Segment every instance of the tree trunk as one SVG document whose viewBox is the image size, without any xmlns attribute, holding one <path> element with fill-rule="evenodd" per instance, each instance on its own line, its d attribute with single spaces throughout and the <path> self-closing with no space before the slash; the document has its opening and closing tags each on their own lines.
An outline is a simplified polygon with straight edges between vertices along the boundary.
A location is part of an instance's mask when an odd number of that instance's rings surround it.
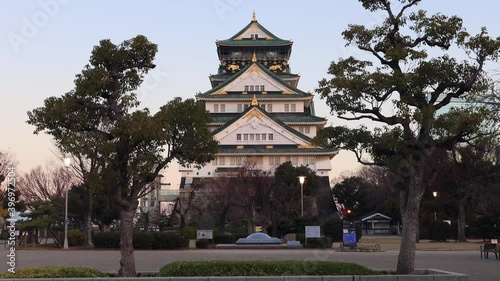
<svg viewBox="0 0 500 281">
<path fill-rule="evenodd" d="M 90 187 L 88 186 L 87 185 L 88 191 L 88 207 L 86 211 L 84 221 L 85 227 L 86 245 L 89 246 L 93 246 L 92 239 L 92 213 L 93 203 L 92 205 L 93 199 L 93 193 Z"/>
<path fill-rule="evenodd" d="M 122 277 L 135 277 L 136 273 L 134 253 L 133 244 L 133 228 L 134 208 L 130 207 L 125 209 L 123 207 L 120 211 L 120 252 L 121 256 L 120 263 L 119 275 Z"/>
<path fill-rule="evenodd" d="M 142 213 L 144 218 L 143 225 L 144 231 L 148 231 L 149 227 L 149 213 L 151 212 L 147 211 L 149 212 L 144 212 Z"/>
<path fill-rule="evenodd" d="M 410 274 L 414 272 L 415 260 L 416 239 L 419 226 L 419 213 L 420 205 L 423 193 L 423 174 L 424 170 L 422 164 L 413 166 L 409 166 L 409 175 L 405 181 L 406 187 L 403 187 L 400 191 L 400 209 L 403 226 L 400 249 L 398 258 L 397 269 L 397 273 L 402 274 Z"/>
<path fill-rule="evenodd" d="M 460 198 L 458 201 L 458 206 L 459 210 L 458 215 L 458 224 L 457 241 L 460 242 L 466 242 L 465 229 L 465 198 Z"/>
</svg>

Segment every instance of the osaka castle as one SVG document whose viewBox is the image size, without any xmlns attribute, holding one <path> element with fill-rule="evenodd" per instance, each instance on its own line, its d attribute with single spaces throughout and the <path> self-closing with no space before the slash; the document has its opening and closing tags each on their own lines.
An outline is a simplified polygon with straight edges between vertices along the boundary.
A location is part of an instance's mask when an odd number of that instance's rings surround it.
<svg viewBox="0 0 500 281">
<path fill-rule="evenodd" d="M 211 87 L 208 91 L 196 95 L 197 100 L 205 104 L 205 108 L 212 116 L 210 127 L 213 137 L 219 142 L 220 148 L 215 160 L 200 169 L 180 167 L 181 177 L 180 188 L 188 188 L 192 185 L 222 173 L 231 171 L 250 163 L 257 169 L 271 172 L 282 163 L 289 161 L 295 166 L 306 165 L 318 175 L 329 188 L 329 173 L 332 169 L 331 160 L 339 151 L 316 146 L 311 144 L 312 139 L 327 122 L 327 118 L 316 116 L 312 93 L 303 91 L 298 88 L 300 75 L 292 73 L 289 63 L 293 41 L 279 38 L 268 30 L 257 21 L 254 13 L 252 21 L 229 39 L 216 41 L 219 64 L 217 73 L 209 76 Z"/>
</svg>

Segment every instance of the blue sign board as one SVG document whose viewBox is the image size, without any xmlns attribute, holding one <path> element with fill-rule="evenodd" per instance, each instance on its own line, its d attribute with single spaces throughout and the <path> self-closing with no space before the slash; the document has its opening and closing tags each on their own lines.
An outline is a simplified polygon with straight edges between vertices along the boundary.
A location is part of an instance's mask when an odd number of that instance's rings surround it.
<svg viewBox="0 0 500 281">
<path fill-rule="evenodd" d="M 343 238 L 343 246 L 346 247 L 357 247 L 357 243 L 356 234 L 354 230 L 348 230 L 344 229 Z"/>
</svg>

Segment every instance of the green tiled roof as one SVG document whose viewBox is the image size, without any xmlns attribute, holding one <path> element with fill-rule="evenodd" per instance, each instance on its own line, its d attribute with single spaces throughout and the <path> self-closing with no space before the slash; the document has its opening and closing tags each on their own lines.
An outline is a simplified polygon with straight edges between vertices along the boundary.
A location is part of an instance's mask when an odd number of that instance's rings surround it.
<svg viewBox="0 0 500 281">
<path fill-rule="evenodd" d="M 283 122 L 264 110 L 258 106 L 253 105 L 249 107 L 241 113 L 237 117 L 233 119 L 211 132 L 212 136 L 222 131 L 229 126 L 235 122 L 242 116 L 246 114 L 246 113 L 254 108 L 261 112 L 263 114 L 277 123 L 282 127 L 298 137 L 308 142 L 311 142 L 312 140 L 311 138 L 299 132 L 287 125 Z"/>
<path fill-rule="evenodd" d="M 321 117 L 304 114 L 290 113 L 271 113 L 274 117 L 284 123 L 301 123 L 322 122 L 326 122 L 326 119 Z M 226 123 L 239 116 L 239 113 L 211 113 L 212 123 Z"/>
<path fill-rule="evenodd" d="M 232 154 L 236 155 L 238 154 L 245 155 L 249 154 L 256 155 L 271 155 L 282 154 L 286 155 L 295 154 L 301 154 L 308 155 L 306 154 L 326 155 L 330 155 L 335 154 L 339 151 L 337 149 L 317 148 L 284 148 L 274 147 L 270 149 L 255 147 L 244 147 L 243 149 L 231 148 L 220 147 L 218 154 Z"/>
<path fill-rule="evenodd" d="M 224 73 L 222 74 L 214 74 L 209 76 L 211 80 L 212 79 L 220 79 L 225 80 L 230 78 L 234 75 L 236 74 L 230 74 Z"/>
<path fill-rule="evenodd" d="M 234 74 L 233 76 L 216 87 L 200 95 L 204 97 L 208 97 L 212 93 L 224 87 L 233 81 L 240 76 L 249 68 L 255 64 L 258 67 L 267 74 L 271 76 L 273 79 L 292 91 L 297 92 L 299 97 L 311 96 L 311 94 L 302 91 L 296 88 L 285 82 L 278 76 L 258 62 L 254 62 L 247 65 L 243 68 Z M 218 98 L 224 95 L 216 95 Z M 295 96 L 290 94 L 285 95 L 288 96 Z M 267 95 L 260 95 L 263 96 L 269 96 Z M 223 94 L 226 95 L 228 94 Z"/>
<path fill-rule="evenodd" d="M 230 38 L 225 40 L 217 41 L 217 44 L 222 45 L 229 45 L 233 46 L 236 45 L 240 46 L 243 45 L 254 46 L 285 45 L 291 45 L 293 42 L 289 40 L 284 40 L 278 37 L 269 31 L 259 23 L 255 20 L 256 21 L 252 21 L 237 33 Z M 274 39 L 266 40 L 236 40 L 237 36 L 238 37 L 251 27 L 252 24 L 256 24 L 260 29 L 271 37 Z"/>
<path fill-rule="evenodd" d="M 262 101 L 278 100 L 301 99 L 306 99 L 310 98 L 310 94 L 301 95 L 289 94 L 275 93 L 261 94 L 256 91 L 255 96 L 259 102 Z M 233 93 L 229 94 L 207 95 L 202 94 L 200 97 L 204 100 L 210 99 L 211 100 L 217 99 L 232 100 L 232 99 L 236 100 L 240 100 L 251 101 L 254 95 L 253 91 L 248 93 L 249 94 Z"/>
<path fill-rule="evenodd" d="M 277 46 L 290 45 L 293 43 L 292 42 L 288 40 L 284 40 L 280 39 L 276 40 L 272 39 L 274 40 L 225 40 L 217 41 L 217 44 L 223 46 Z"/>
<path fill-rule="evenodd" d="M 221 79 L 228 79 L 232 77 L 234 75 L 236 75 L 236 73 L 233 74 L 229 73 L 224 73 L 220 74 L 214 74 L 210 75 L 210 78 Z M 285 74 L 274 74 L 278 77 L 283 79 L 284 78 L 296 78 L 301 76 L 297 74 L 293 74 L 287 73 Z"/>
</svg>

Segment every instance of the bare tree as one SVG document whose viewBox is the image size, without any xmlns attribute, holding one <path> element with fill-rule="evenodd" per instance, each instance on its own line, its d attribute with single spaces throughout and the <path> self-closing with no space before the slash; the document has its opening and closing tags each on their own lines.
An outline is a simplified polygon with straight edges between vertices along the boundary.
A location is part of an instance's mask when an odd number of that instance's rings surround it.
<svg viewBox="0 0 500 281">
<path fill-rule="evenodd" d="M 24 174 L 19 181 L 17 185 L 22 197 L 26 202 L 39 201 L 49 201 L 55 198 L 60 198 L 65 196 L 64 194 L 67 188 L 71 187 L 72 180 L 72 176 L 62 168 L 52 168 L 54 169 L 47 168 L 43 169 L 41 166 L 37 166 L 28 173 Z"/>
<path fill-rule="evenodd" d="M 0 185 L 1 185 L 7 176 L 9 172 L 9 168 L 14 167 L 18 164 L 16 162 L 13 154 L 9 152 L 1 151 L 0 152 Z"/>
</svg>

